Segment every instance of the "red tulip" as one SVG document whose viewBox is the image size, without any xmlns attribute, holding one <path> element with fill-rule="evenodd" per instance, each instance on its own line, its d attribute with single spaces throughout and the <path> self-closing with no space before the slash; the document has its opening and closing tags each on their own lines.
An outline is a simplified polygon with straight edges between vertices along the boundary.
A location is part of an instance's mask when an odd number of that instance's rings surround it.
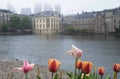
<svg viewBox="0 0 120 79">
<path fill-rule="evenodd" d="M 57 60 L 55 59 L 49 59 L 48 61 L 48 65 L 49 71 L 53 73 L 57 72 L 58 69 L 61 63 Z"/>
<path fill-rule="evenodd" d="M 116 72 L 120 72 L 120 64 L 117 63 L 113 65 L 113 70 Z"/>
<path fill-rule="evenodd" d="M 25 60 L 22 67 L 17 67 L 13 69 L 18 70 L 20 70 L 26 74 L 33 69 L 34 65 L 35 64 L 29 64 L 27 60 Z"/>
<path fill-rule="evenodd" d="M 99 67 L 98 70 L 99 75 L 104 75 L 104 70 L 106 70 L 102 67 Z"/>
<path fill-rule="evenodd" d="M 78 60 L 77 61 L 76 68 L 79 69 L 83 68 L 82 67 L 82 61 Z"/>
<path fill-rule="evenodd" d="M 73 45 L 72 46 L 72 50 L 68 51 L 68 53 L 70 53 L 74 56 L 72 57 L 79 58 L 82 56 L 82 50 L 78 48 Z"/>
<path fill-rule="evenodd" d="M 90 74 L 90 72 L 92 68 L 92 63 L 87 61 L 83 61 L 85 62 L 82 62 L 82 71 L 81 69 L 82 73 L 88 74 L 89 72 Z"/>
</svg>

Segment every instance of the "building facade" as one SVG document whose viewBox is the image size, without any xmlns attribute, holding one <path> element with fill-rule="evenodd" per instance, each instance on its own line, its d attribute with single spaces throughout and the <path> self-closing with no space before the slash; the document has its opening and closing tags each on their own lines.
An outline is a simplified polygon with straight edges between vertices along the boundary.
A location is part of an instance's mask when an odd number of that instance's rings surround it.
<svg viewBox="0 0 120 79">
<path fill-rule="evenodd" d="M 118 9 L 117 7 L 114 11 L 113 16 L 113 25 L 116 32 L 119 31 L 120 31 L 120 6 Z"/>
<path fill-rule="evenodd" d="M 101 11 L 93 12 L 85 12 L 81 14 L 77 14 L 76 16 L 74 15 L 73 17 L 69 17 L 73 19 L 72 20 L 68 19 L 65 19 L 66 23 L 68 23 L 73 27 L 76 29 L 81 31 L 82 30 L 86 29 L 88 32 L 91 31 L 94 33 L 107 33 L 105 34 L 110 33 L 118 32 L 119 31 L 120 33 L 120 7 L 117 7 L 119 8 L 105 10 Z M 67 15 L 66 17 L 68 17 Z"/>
<path fill-rule="evenodd" d="M 11 12 L 8 10 L 0 9 L 0 30 L 1 32 L 1 28 L 3 24 L 4 23 L 8 24 L 11 16 L 12 16 L 12 12 Z"/>
<path fill-rule="evenodd" d="M 95 19 L 94 23 L 95 21 L 94 32 L 97 33 L 106 33 L 107 31 L 106 32 L 107 27 L 105 23 L 105 16 L 103 12 L 98 12 L 96 15 Z"/>
<path fill-rule="evenodd" d="M 60 26 L 60 18 L 57 16 L 34 16 L 32 20 L 33 22 L 32 21 L 33 27 L 33 32 L 36 33 L 59 33 L 61 31 Z"/>
<path fill-rule="evenodd" d="M 76 29 L 80 31 L 94 32 L 95 28 L 93 27 L 95 27 L 95 23 L 96 19 L 95 18 L 96 14 L 94 13 L 84 13 L 80 14 L 79 16 L 79 14 L 76 16 L 74 21 L 72 21 L 72 26 Z"/>
</svg>

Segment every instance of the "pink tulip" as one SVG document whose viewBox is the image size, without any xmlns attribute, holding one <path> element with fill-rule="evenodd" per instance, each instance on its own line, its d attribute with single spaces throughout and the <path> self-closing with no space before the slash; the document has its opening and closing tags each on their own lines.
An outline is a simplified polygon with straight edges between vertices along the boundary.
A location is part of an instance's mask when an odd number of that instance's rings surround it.
<svg viewBox="0 0 120 79">
<path fill-rule="evenodd" d="M 79 58 L 82 56 L 82 50 L 73 45 L 72 46 L 72 50 L 68 51 L 68 53 L 70 53 L 74 56 L 72 57 Z"/>
<path fill-rule="evenodd" d="M 17 67 L 13 69 L 15 70 L 19 70 L 25 73 L 26 74 L 33 69 L 34 65 L 35 64 L 29 64 L 27 60 L 25 60 L 22 67 Z"/>
</svg>

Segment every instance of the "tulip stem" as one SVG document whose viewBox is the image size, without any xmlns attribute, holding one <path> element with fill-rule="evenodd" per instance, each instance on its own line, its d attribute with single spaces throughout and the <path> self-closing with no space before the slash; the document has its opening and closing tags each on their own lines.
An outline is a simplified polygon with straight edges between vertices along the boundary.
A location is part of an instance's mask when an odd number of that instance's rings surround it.
<svg viewBox="0 0 120 79">
<path fill-rule="evenodd" d="M 101 79 L 102 79 L 102 75 L 101 74 Z"/>
<path fill-rule="evenodd" d="M 116 73 L 116 79 L 117 79 L 117 71 Z"/>
<path fill-rule="evenodd" d="M 117 79 L 117 72 L 114 72 L 114 79 Z"/>
<path fill-rule="evenodd" d="M 81 72 L 79 68 L 79 70 L 79 75 Z"/>
<path fill-rule="evenodd" d="M 81 79 L 82 73 L 79 69 L 80 79 Z"/>
<path fill-rule="evenodd" d="M 74 79 L 76 79 L 76 71 L 77 61 L 77 57 L 75 60 L 75 72 Z"/>
<path fill-rule="evenodd" d="M 54 73 L 52 71 L 52 75 L 51 79 L 53 79 L 53 77 Z"/>
<path fill-rule="evenodd" d="M 27 72 L 25 75 L 25 79 L 27 79 Z"/>
<path fill-rule="evenodd" d="M 87 78 L 86 77 L 86 74 L 84 72 L 83 79 Z"/>
</svg>

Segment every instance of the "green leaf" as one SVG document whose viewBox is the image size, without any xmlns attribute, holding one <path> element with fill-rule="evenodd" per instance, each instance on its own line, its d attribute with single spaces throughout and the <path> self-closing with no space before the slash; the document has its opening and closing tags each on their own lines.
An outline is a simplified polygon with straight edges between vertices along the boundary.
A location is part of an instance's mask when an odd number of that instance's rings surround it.
<svg viewBox="0 0 120 79">
<path fill-rule="evenodd" d="M 105 79 L 110 79 L 110 75 L 108 74 Z"/>
<path fill-rule="evenodd" d="M 75 79 L 81 79 L 82 73 L 79 74 L 75 76 L 78 77 Z"/>
<path fill-rule="evenodd" d="M 58 79 L 59 74 L 58 76 L 57 72 L 54 77 L 54 79 Z"/>
<path fill-rule="evenodd" d="M 97 79 L 96 76 L 90 73 L 90 76 L 89 74 L 88 79 Z"/>
<path fill-rule="evenodd" d="M 71 79 L 74 77 L 73 73 L 67 73 L 67 74 L 69 77 Z"/>
<path fill-rule="evenodd" d="M 41 79 L 41 77 L 37 76 L 37 79 Z"/>
</svg>

